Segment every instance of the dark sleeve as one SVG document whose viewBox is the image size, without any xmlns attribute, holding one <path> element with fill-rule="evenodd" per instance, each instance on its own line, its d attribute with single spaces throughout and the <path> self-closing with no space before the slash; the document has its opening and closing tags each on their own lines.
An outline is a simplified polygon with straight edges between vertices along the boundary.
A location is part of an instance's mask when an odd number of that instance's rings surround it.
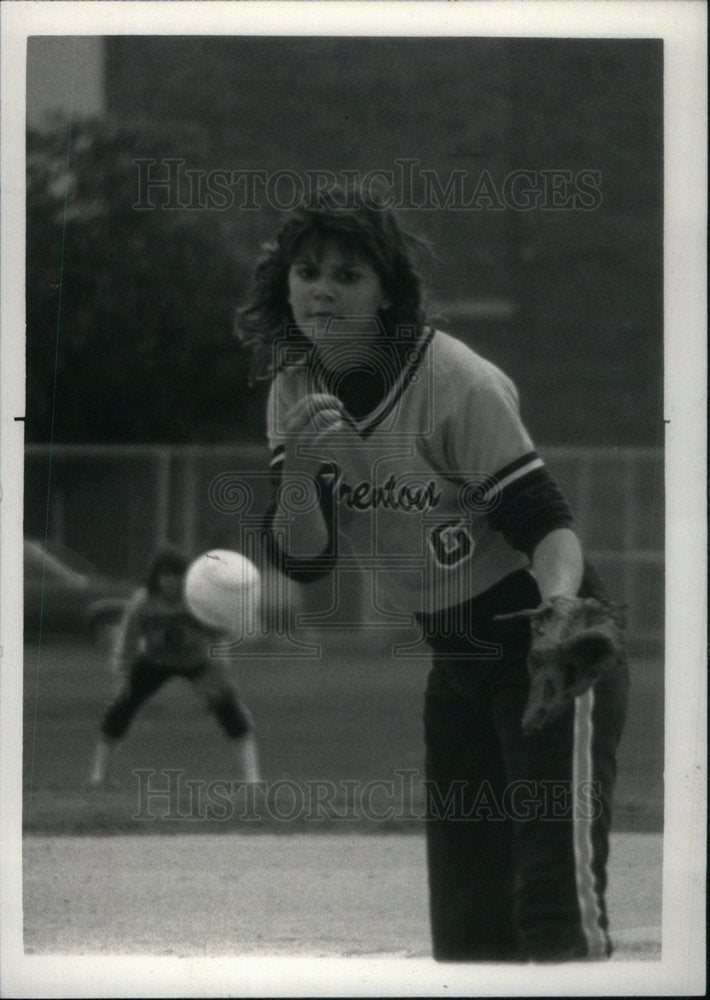
<svg viewBox="0 0 710 1000">
<path fill-rule="evenodd" d="M 501 532 L 511 547 L 525 553 L 530 559 L 540 541 L 552 531 L 562 527 L 569 527 L 573 522 L 573 517 L 565 500 L 557 486 L 543 467 L 534 470 L 506 486 L 501 493 L 500 502 L 488 514 L 489 521 L 493 529 Z"/>
<path fill-rule="evenodd" d="M 332 491 L 321 478 L 321 496 L 320 505 L 328 531 L 328 542 L 325 549 L 319 555 L 309 558 L 289 556 L 284 550 L 282 543 L 285 539 L 287 523 L 279 524 L 276 494 L 282 480 L 282 461 L 276 461 L 272 466 L 272 486 L 273 498 L 264 516 L 262 533 L 267 560 L 279 571 L 299 583 L 310 583 L 322 578 L 332 570 L 337 559 L 337 535 L 334 529 L 335 506 Z"/>
</svg>

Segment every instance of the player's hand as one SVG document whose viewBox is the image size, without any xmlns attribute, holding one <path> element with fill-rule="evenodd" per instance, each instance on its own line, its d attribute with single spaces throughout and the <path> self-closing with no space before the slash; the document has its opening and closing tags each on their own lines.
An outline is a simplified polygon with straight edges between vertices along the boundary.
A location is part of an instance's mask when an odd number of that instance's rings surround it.
<svg viewBox="0 0 710 1000">
<path fill-rule="evenodd" d="M 336 396 L 323 393 L 313 393 L 303 397 L 288 410 L 283 419 L 284 458 L 275 495 L 276 511 L 286 516 L 291 526 L 285 550 L 293 558 L 313 558 L 325 552 L 329 544 L 331 526 L 326 523 L 321 505 L 323 484 L 319 477 L 324 467 L 332 461 L 324 444 L 323 437 L 329 432 L 338 434 L 347 426 L 344 408 Z"/>
<path fill-rule="evenodd" d="M 284 429 L 287 435 L 297 438 L 304 436 L 314 438 L 323 431 L 343 429 L 347 426 L 349 422 L 343 406 L 339 399 L 333 395 L 322 393 L 313 393 L 307 395 L 298 401 L 286 414 L 284 421 Z"/>
<path fill-rule="evenodd" d="M 310 492 L 310 483 L 320 496 L 334 489 L 345 461 L 353 468 L 363 449 L 363 440 L 357 430 L 355 423 L 336 396 L 325 393 L 312 393 L 299 400 L 286 414 L 284 420 L 285 453 L 282 476 L 285 484 L 290 474 L 307 478 L 300 481 L 299 489 Z M 321 515 L 320 507 L 314 507 L 309 515 L 299 513 L 298 520 L 315 533 L 320 525 L 313 524 Z M 340 517 L 341 527 L 348 517 L 347 511 L 341 508 Z M 369 464 L 366 463 L 361 479 L 369 475 Z"/>
<path fill-rule="evenodd" d="M 542 603 L 539 607 L 496 616 L 494 621 L 529 620 L 531 627 L 531 641 L 527 664 L 530 678 L 530 691 L 522 721 L 523 732 L 527 735 L 541 731 L 569 708 L 575 698 L 583 694 L 624 659 L 622 632 L 624 625 L 623 608 L 609 601 L 591 598 L 556 596 Z"/>
</svg>

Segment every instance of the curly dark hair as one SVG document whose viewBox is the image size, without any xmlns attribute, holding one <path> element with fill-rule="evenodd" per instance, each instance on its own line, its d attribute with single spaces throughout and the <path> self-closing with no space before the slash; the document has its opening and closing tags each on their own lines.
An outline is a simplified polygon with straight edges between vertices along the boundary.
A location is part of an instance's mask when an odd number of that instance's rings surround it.
<svg viewBox="0 0 710 1000">
<path fill-rule="evenodd" d="M 365 259 L 372 265 L 391 304 L 379 315 L 386 334 L 393 337 L 401 327 L 421 329 L 424 323 L 422 283 L 414 263 L 429 247 L 425 240 L 404 230 L 382 194 L 354 186 L 350 188 L 333 187 L 299 206 L 287 217 L 274 242 L 267 245 L 254 270 L 248 303 L 238 312 L 235 332 L 239 339 L 253 349 L 252 380 L 267 378 L 275 374 L 274 341 L 283 336 L 286 328 L 295 324 L 288 298 L 288 272 L 293 261 L 305 249 L 317 260 L 321 258 L 326 242 L 334 241 L 348 257 Z"/>
</svg>

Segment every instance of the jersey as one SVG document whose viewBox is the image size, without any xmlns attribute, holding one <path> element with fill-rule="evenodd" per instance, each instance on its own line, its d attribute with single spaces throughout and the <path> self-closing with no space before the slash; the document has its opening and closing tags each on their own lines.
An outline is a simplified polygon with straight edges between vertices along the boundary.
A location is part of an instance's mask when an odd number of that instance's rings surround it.
<svg viewBox="0 0 710 1000">
<path fill-rule="evenodd" d="M 192 616 L 182 602 L 169 602 L 159 594 L 151 594 L 144 588 L 139 588 L 132 597 L 125 610 L 114 653 L 114 667 L 119 672 L 126 672 L 138 656 L 146 659 L 154 666 L 176 671 L 191 669 L 209 660 L 209 646 L 218 634 L 204 626 Z"/>
<path fill-rule="evenodd" d="M 390 382 L 377 408 L 362 418 L 350 420 L 350 433 L 320 434 L 299 448 L 313 459 L 323 489 L 329 491 L 331 524 L 339 563 L 356 565 L 372 574 L 375 597 L 384 610 L 430 613 L 463 603 L 481 594 L 515 571 L 530 565 L 528 556 L 512 547 L 490 523 L 490 515 L 520 479 L 543 465 L 520 418 L 517 389 L 509 378 L 492 363 L 444 332 L 425 329 L 400 356 L 403 362 L 395 367 L 385 349 L 367 359 L 367 364 L 380 364 L 382 376 Z M 278 372 L 269 397 L 267 427 L 273 467 L 287 478 L 289 474 L 284 418 L 289 409 L 306 394 L 326 391 L 316 365 L 305 359 Z M 288 531 L 298 532 L 298 517 L 294 517 Z M 296 551 L 305 551 L 302 539 Z"/>
</svg>

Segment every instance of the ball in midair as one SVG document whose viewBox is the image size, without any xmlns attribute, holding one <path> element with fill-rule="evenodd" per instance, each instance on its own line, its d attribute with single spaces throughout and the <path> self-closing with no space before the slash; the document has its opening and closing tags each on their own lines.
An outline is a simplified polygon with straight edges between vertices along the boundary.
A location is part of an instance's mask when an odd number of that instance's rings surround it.
<svg viewBox="0 0 710 1000">
<path fill-rule="evenodd" d="M 205 625 L 239 635 L 253 634 L 258 627 L 261 595 L 260 571 L 247 557 L 236 551 L 215 549 L 203 554 L 193 561 L 186 573 L 184 584 L 184 599 L 192 614 Z"/>
</svg>

